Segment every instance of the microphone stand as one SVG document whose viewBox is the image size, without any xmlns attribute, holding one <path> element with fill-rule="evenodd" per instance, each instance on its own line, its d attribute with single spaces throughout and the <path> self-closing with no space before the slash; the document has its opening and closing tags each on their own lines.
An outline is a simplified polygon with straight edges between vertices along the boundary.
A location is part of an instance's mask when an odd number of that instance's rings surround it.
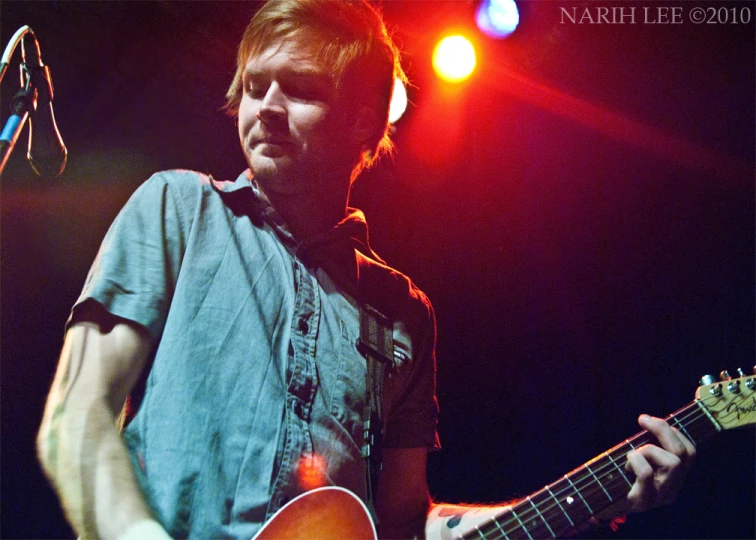
<svg viewBox="0 0 756 540">
<path fill-rule="evenodd" d="M 7 121 L 3 130 L 0 134 L 0 174 L 1 176 L 8 159 L 14 148 L 18 138 L 28 118 L 36 109 L 36 89 L 29 83 L 26 88 L 20 90 L 14 97 L 11 104 L 11 114 Z"/>
<path fill-rule="evenodd" d="M 4 170 L 6 163 L 29 116 L 35 112 L 37 104 L 37 90 L 33 81 L 34 77 L 28 76 L 23 87 L 14 97 L 11 104 L 11 113 L 0 135 L 0 176 Z M 0 83 L 4 76 L 12 54 L 24 35 L 28 33 L 33 33 L 29 26 L 23 26 L 14 34 L 5 51 L 0 62 Z"/>
</svg>

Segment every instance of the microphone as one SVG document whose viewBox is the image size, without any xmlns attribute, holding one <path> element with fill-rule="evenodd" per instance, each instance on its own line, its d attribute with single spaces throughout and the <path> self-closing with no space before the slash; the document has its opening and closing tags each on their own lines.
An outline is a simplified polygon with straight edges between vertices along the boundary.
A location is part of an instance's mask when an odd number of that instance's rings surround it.
<svg viewBox="0 0 756 540">
<path fill-rule="evenodd" d="M 67 150 L 56 124 L 52 102 L 54 91 L 49 67 L 43 64 L 39 45 L 33 33 L 29 32 L 24 35 L 22 46 L 22 85 L 31 82 L 31 86 L 37 90 L 37 106 L 35 112 L 29 117 L 29 140 L 27 157 L 32 168 L 38 176 L 55 178 L 60 175 L 64 170 L 67 160 Z M 30 59 L 26 60 L 26 53 L 30 53 Z"/>
</svg>

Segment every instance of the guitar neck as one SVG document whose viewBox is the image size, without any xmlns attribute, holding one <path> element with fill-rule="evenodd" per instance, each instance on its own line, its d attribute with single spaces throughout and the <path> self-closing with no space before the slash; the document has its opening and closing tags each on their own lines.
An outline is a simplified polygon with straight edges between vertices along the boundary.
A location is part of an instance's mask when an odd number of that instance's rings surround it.
<svg viewBox="0 0 756 540">
<path fill-rule="evenodd" d="M 634 476 L 625 469 L 626 457 L 629 452 L 655 440 L 647 431 L 643 431 L 572 471 L 557 481 L 543 488 L 462 537 L 466 539 L 513 538 L 554 538 L 566 536 L 593 516 L 627 494 L 634 482 Z M 709 412 L 698 400 L 666 417 L 667 422 L 678 429 L 696 445 L 702 442 L 721 429 Z"/>
</svg>

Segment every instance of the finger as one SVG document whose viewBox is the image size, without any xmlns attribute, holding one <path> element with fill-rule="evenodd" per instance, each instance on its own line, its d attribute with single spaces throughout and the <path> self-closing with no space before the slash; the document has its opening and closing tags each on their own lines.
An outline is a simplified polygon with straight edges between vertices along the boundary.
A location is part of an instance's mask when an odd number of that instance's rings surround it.
<svg viewBox="0 0 756 540">
<path fill-rule="evenodd" d="M 653 471 L 651 481 L 644 484 L 640 487 L 651 489 L 654 493 L 641 497 L 644 503 L 651 501 L 652 506 L 673 503 L 676 499 L 685 477 L 685 469 L 681 464 L 681 458 L 665 450 L 654 445 L 646 445 L 635 451 L 642 456 Z"/>
<path fill-rule="evenodd" d="M 685 454 L 682 456 L 680 456 L 686 469 L 689 469 L 693 462 L 696 456 L 696 448 L 692 441 L 687 437 L 681 433 L 678 429 L 673 427 L 672 429 L 674 433 L 678 436 L 682 443 L 685 448 Z"/>
<path fill-rule="evenodd" d="M 653 468 L 644 455 L 638 449 L 627 453 L 627 459 L 626 468 L 634 474 L 635 480 L 627 496 L 628 508 L 628 513 L 640 512 L 652 507 L 655 503 L 654 474 Z"/>
<path fill-rule="evenodd" d="M 697 452 L 694 444 L 676 428 L 669 426 L 664 420 L 646 415 L 641 415 L 638 420 L 640 425 L 646 429 L 657 438 L 662 447 L 678 456 L 681 460 L 684 471 L 690 470 Z"/>
<path fill-rule="evenodd" d="M 677 433 L 662 419 L 643 414 L 639 417 L 638 422 L 640 426 L 650 432 L 664 449 L 680 457 L 687 455 L 687 446 L 682 442 L 681 434 Z"/>
<path fill-rule="evenodd" d="M 641 455 L 645 459 L 647 464 L 651 467 L 654 474 L 659 478 L 664 479 L 672 471 L 677 471 L 683 460 L 677 455 L 658 446 L 650 444 L 647 444 L 635 450 L 635 452 Z"/>
</svg>

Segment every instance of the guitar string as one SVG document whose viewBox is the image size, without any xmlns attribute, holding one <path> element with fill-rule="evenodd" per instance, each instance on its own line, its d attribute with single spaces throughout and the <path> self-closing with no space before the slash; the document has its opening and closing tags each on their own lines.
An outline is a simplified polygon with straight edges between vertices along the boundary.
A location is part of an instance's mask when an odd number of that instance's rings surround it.
<svg viewBox="0 0 756 540">
<path fill-rule="evenodd" d="M 550 496 L 540 492 L 557 484 L 564 484 L 563 478 L 536 493 L 548 498 L 550 502 L 552 497 L 557 500 L 557 504 L 551 504 L 543 507 L 542 511 L 536 508 L 532 509 L 521 503 L 514 507 L 522 505 L 525 509 L 520 509 L 520 519 L 527 521 L 533 520 L 537 523 L 548 519 L 550 514 L 569 518 L 569 514 L 558 504 L 557 496 L 561 497 L 566 492 L 572 493 L 578 491 L 584 494 L 586 498 L 591 499 L 597 494 L 603 491 L 605 495 L 609 495 L 602 486 L 607 486 L 607 478 L 611 481 L 622 485 L 623 495 L 629 491 L 627 481 L 623 480 L 624 473 L 613 478 L 609 476 L 621 466 L 611 457 L 613 453 L 624 450 L 628 445 L 635 448 L 651 440 L 650 434 L 644 431 L 596 458 L 598 467 L 594 470 L 584 465 L 575 470 L 572 474 L 575 478 L 574 486 L 562 491 L 551 491 Z M 679 420 L 683 422 L 691 422 L 702 419 L 701 410 L 696 411 L 696 405 L 692 404 L 677 413 L 681 415 Z M 514 520 L 510 520 L 499 524 L 506 526 L 511 526 Z M 614 486 L 609 486 L 616 498 Z M 608 504 L 616 500 L 609 497 Z M 619 458 L 626 456 L 626 450 Z M 674 414 L 667 418 L 675 418 Z M 631 444 L 634 440 L 636 445 Z M 608 474 L 607 470 L 613 471 Z M 591 477 L 595 475 L 595 480 Z"/>
<path fill-rule="evenodd" d="M 605 490 L 600 487 L 602 479 L 606 480 L 610 473 L 605 472 L 609 469 L 615 471 L 621 464 L 611 463 L 611 454 L 628 446 L 635 448 L 651 441 L 652 437 L 647 431 L 643 431 L 599 456 L 597 460 L 607 462 L 606 466 L 602 466 L 590 473 L 592 469 L 588 469 L 587 464 L 580 467 L 563 478 L 539 490 L 537 494 L 557 484 L 563 484 L 565 479 L 570 476 L 577 477 L 573 483 L 574 489 L 570 488 L 550 493 L 549 499 L 553 498 L 556 500 L 566 493 L 582 492 L 589 500 L 596 494 Z M 503 521 L 499 518 L 494 518 L 481 525 L 476 532 L 486 534 L 485 529 L 494 529 L 488 532 L 497 532 L 504 529 L 512 531 L 526 527 L 521 522 L 535 521 L 537 527 L 543 527 L 548 519 L 553 519 L 554 515 L 569 518 L 569 514 L 558 504 L 551 504 L 544 507 L 542 511 L 537 508 L 530 508 L 522 502 L 517 504 L 512 510 L 503 512 L 508 514 L 515 509 L 519 510 L 520 523 L 507 515 L 507 520 Z M 669 416 L 668 419 L 675 418 L 675 414 L 680 414 L 679 422 L 691 424 L 706 417 L 696 405 L 692 404 Z M 565 528 L 568 532 L 573 527 L 565 522 Z M 625 485 L 622 495 L 628 492 L 630 488 Z M 626 451 L 618 457 L 623 458 L 630 452 Z M 624 475 L 618 475 L 614 481 L 619 481 Z M 612 503 L 613 499 L 609 498 L 608 502 L 602 508 Z M 623 480 L 621 484 L 627 484 Z M 525 508 L 517 508 L 521 505 Z M 596 480 L 592 478 L 595 474 Z M 561 531 L 562 527 L 557 528 Z"/>
<path fill-rule="evenodd" d="M 621 451 L 629 445 L 634 448 L 632 441 L 634 441 L 639 445 L 645 444 L 651 440 L 651 436 L 646 430 L 631 438 L 600 455 L 596 460 L 606 462 L 606 466 L 593 471 L 586 464 L 565 476 L 583 474 L 583 479 L 577 479 L 577 483 L 584 483 L 587 479 L 589 487 L 593 487 L 592 492 L 586 493 L 589 498 L 600 491 L 595 488 L 595 484 L 601 484 L 601 478 L 608 476 L 610 480 L 615 481 L 605 469 L 615 470 L 619 468 L 611 454 L 619 450 Z M 672 414 L 668 416 L 665 420 L 675 420 L 678 428 L 689 434 L 686 428 L 693 428 L 694 422 L 698 422 L 703 418 L 709 421 L 703 424 L 711 428 L 712 419 L 698 406 L 700 402 L 720 399 L 716 396 L 708 396 L 700 400 L 695 401 Z M 546 514 L 550 513 L 565 517 L 572 523 L 570 516 L 561 506 L 550 488 L 555 485 L 564 482 L 560 480 L 543 488 L 536 493 L 547 491 L 550 499 L 555 499 L 557 505 L 552 504 L 542 512 L 530 501 L 533 511 L 521 502 L 513 507 L 526 506 L 522 513 L 521 519 L 528 521 L 532 519 L 537 523 L 536 516 L 548 527 L 546 520 Z M 500 525 L 509 526 L 509 530 L 514 530 L 511 526 L 513 520 L 502 522 L 497 518 L 493 518 L 486 523 L 482 524 L 481 528 L 493 528 L 503 530 Z M 622 492 L 626 493 L 631 489 L 625 486 Z M 597 476 L 596 480 L 591 481 L 589 476 Z M 570 530 L 573 526 L 567 526 L 566 531 Z M 525 513 L 533 516 L 525 518 Z M 620 457 L 626 456 L 629 451 L 624 453 Z M 616 481 L 625 476 L 621 474 Z M 554 512 L 558 505 L 559 511 Z M 584 470 L 588 470 L 588 474 L 585 474 Z M 509 510 L 502 513 L 508 514 Z M 477 529 L 477 533 L 483 532 Z M 557 494 L 562 495 L 565 491 Z M 601 491 L 605 491 L 602 486 Z M 583 490 L 587 488 L 577 488 Z"/>
<path fill-rule="evenodd" d="M 651 441 L 652 437 L 647 430 L 639 433 L 600 455 L 596 460 L 600 466 L 595 470 L 588 468 L 587 464 L 583 465 L 559 480 L 542 488 L 536 494 L 548 489 L 551 494 L 546 498 L 558 500 L 562 495 L 576 491 L 581 491 L 589 498 L 603 490 L 601 480 L 619 481 L 625 474 L 621 474 L 615 478 L 609 476 L 615 473 L 606 470 L 614 471 L 622 467 L 624 463 L 619 463 L 610 455 L 618 450 L 623 452 L 618 457 L 622 460 L 630 451 L 623 451 L 628 445 L 634 449 Z M 557 503 L 544 506 L 542 511 L 537 508 L 530 508 L 522 502 L 512 508 L 524 506 L 519 515 L 520 519 L 526 522 L 533 520 L 545 522 L 549 514 L 569 518 L 569 514 Z M 707 416 L 698 406 L 696 401 L 665 418 L 668 420 L 673 419 L 679 422 L 683 428 L 691 427 L 694 423 L 706 419 L 710 425 L 711 421 Z M 511 519 L 503 521 L 496 517 L 481 525 L 478 530 L 484 533 L 483 529 L 493 528 L 492 532 L 502 528 L 509 530 L 514 530 L 524 527 L 519 525 L 512 527 L 518 521 Z M 569 475 L 582 477 L 573 482 L 575 489 L 569 488 L 554 492 L 550 488 L 558 484 L 562 484 Z M 699 401 L 708 401 L 719 398 L 713 397 L 706 397 Z M 624 493 L 629 492 L 630 488 L 625 486 Z M 612 503 L 611 499 L 603 508 Z M 502 513 L 509 514 L 510 509 Z M 595 479 L 590 478 L 595 475 Z"/>
<path fill-rule="evenodd" d="M 586 504 L 575 507 L 582 516 L 578 517 L 574 512 L 569 512 L 560 505 L 559 500 L 563 500 L 564 490 L 560 490 L 557 486 L 563 486 L 582 499 L 595 500 L 595 496 L 604 491 L 602 498 L 606 504 L 620 495 L 615 489 L 619 487 L 624 495 L 628 490 L 627 481 L 621 480 L 622 476 L 616 476 L 611 484 L 607 483 L 600 471 L 598 481 L 587 481 L 591 478 L 583 469 L 572 475 L 577 480 L 573 485 L 575 489 L 567 488 L 564 480 L 569 480 L 569 475 L 562 480 L 538 492 L 532 498 L 534 505 L 537 501 L 537 506 L 532 509 L 521 506 L 515 506 L 511 512 L 520 512 L 520 519 L 530 524 L 533 530 L 537 530 L 545 536 L 554 534 L 551 530 L 547 531 L 545 527 L 556 528 L 559 533 L 565 533 L 574 528 L 575 524 L 572 518 L 579 523 L 583 523 L 594 511 L 589 510 L 586 516 L 582 514 L 590 507 Z M 499 517 L 482 527 L 483 532 L 491 532 L 491 528 L 498 534 L 495 529 L 514 531 L 524 528 L 524 525 L 511 519 L 511 513 L 507 512 L 503 518 Z M 604 498 L 607 494 L 603 487 L 610 489 L 614 497 Z M 603 486 L 601 490 L 597 489 L 603 479 Z"/>
<path fill-rule="evenodd" d="M 551 487 L 562 483 L 568 476 L 573 475 L 583 474 L 583 479 L 577 479 L 577 484 L 581 483 L 585 484 L 585 480 L 588 480 L 588 486 L 593 487 L 593 491 L 585 493 L 589 498 L 600 491 L 595 488 L 595 484 L 600 484 L 602 477 L 610 477 L 610 480 L 615 480 L 609 476 L 612 473 L 606 473 L 605 469 L 609 469 L 614 470 L 620 467 L 610 455 L 617 451 L 622 451 L 629 445 L 634 448 L 632 441 L 636 442 L 640 446 L 652 440 L 651 436 L 646 430 L 637 434 L 631 438 L 600 455 L 596 460 L 598 461 L 609 462 L 605 467 L 601 467 L 591 474 L 588 468 L 586 464 L 580 467 L 559 480 L 542 488 L 536 494 L 546 490 L 549 494 L 548 498 L 557 501 L 556 505 L 552 504 L 544 508 L 543 512 L 539 511 L 536 505 L 530 504 L 534 507 L 532 511 L 527 505 L 524 505 L 524 501 L 513 507 L 526 506 L 520 517 L 526 521 L 539 519 L 545 523 L 546 514 L 550 513 L 566 517 L 569 522 L 572 522 L 570 516 L 559 504 L 555 494 L 550 489 Z M 703 419 L 708 420 L 703 425 L 711 429 L 713 420 L 698 404 L 720 399 L 721 396 L 707 396 L 699 400 L 693 402 L 665 418 L 665 420 L 675 420 L 679 429 L 683 430 L 689 435 L 687 428 L 693 428 L 696 423 Z M 514 530 L 519 527 L 512 528 L 511 525 L 515 520 L 501 521 L 496 517 L 476 528 L 476 532 L 482 533 L 481 529 L 492 528 L 502 530 L 501 526 L 509 526 L 508 530 Z M 625 451 L 619 458 L 625 457 L 629 451 Z M 594 480 L 590 481 L 590 476 L 600 476 Z M 629 488 L 625 485 L 624 493 L 629 492 Z M 558 495 L 564 494 L 567 490 L 562 490 Z M 509 511 L 504 511 L 502 516 L 511 512 Z M 589 474 L 582 472 L 586 469 L 588 469 Z M 566 530 L 569 531 L 573 526 L 569 526 Z M 532 517 L 525 517 L 526 514 L 532 515 Z M 625 474 L 621 474 L 617 479 L 621 478 Z M 587 488 L 577 488 L 584 491 Z M 558 507 L 560 511 L 554 511 Z M 606 491 L 602 487 L 601 491 Z M 506 532 L 504 534 L 506 538 Z"/>
</svg>

